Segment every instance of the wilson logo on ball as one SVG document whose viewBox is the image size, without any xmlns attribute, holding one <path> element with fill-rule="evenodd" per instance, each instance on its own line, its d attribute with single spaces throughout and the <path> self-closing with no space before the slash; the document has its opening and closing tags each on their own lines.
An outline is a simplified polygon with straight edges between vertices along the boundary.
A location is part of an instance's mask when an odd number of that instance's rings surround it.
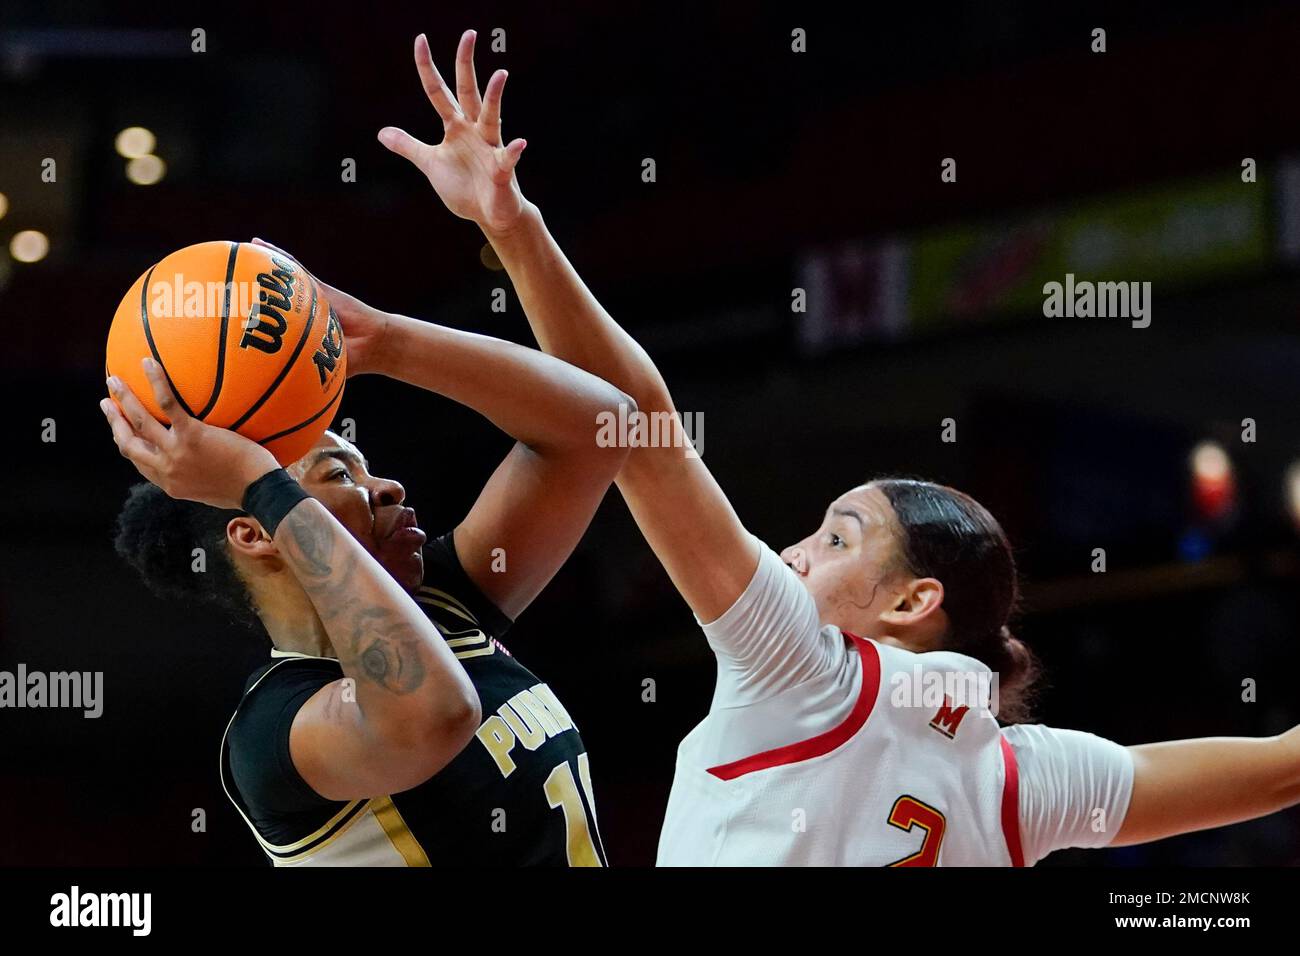
<svg viewBox="0 0 1300 956">
<path fill-rule="evenodd" d="M 295 271 L 291 263 L 272 255 L 272 262 L 275 267 L 271 273 L 261 273 L 257 275 L 257 281 L 262 290 L 259 294 L 259 302 L 254 307 L 244 325 L 245 333 L 240 342 L 240 348 L 255 348 L 268 354 L 275 354 L 281 349 L 288 324 L 284 314 L 291 311 L 295 284 Z"/>
</svg>

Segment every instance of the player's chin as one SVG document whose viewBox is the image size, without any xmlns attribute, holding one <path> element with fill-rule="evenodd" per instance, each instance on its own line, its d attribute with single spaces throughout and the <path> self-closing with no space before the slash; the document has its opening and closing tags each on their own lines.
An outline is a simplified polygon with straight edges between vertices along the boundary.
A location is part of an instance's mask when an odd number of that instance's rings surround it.
<svg viewBox="0 0 1300 956">
<path fill-rule="evenodd" d="M 408 590 L 415 590 L 423 581 L 423 557 L 421 547 L 424 541 L 406 536 L 393 536 L 382 541 L 375 556 L 395 580 Z"/>
</svg>

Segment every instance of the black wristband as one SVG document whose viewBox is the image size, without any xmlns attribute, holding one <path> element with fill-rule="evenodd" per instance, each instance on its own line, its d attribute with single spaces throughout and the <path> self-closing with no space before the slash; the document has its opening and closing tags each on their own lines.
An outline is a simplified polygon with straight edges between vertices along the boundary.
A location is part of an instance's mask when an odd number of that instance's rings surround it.
<svg viewBox="0 0 1300 956">
<path fill-rule="evenodd" d="M 311 497 L 284 468 L 279 468 L 260 477 L 250 484 L 244 494 L 242 505 L 245 512 L 259 521 L 270 536 L 274 537 L 276 529 L 283 518 L 302 500 Z"/>
</svg>

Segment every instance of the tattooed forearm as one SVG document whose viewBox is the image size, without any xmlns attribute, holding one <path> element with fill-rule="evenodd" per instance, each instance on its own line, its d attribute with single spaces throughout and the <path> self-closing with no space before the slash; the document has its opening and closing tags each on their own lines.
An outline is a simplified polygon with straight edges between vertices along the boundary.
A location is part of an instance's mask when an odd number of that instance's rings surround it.
<svg viewBox="0 0 1300 956">
<path fill-rule="evenodd" d="M 351 648 L 362 675 L 389 691 L 400 694 L 411 693 L 423 685 L 426 675 L 426 668 L 421 656 L 421 642 L 402 621 L 394 619 L 394 615 L 385 608 L 372 607 L 362 610 L 354 616 L 351 622 Z"/>
<path fill-rule="evenodd" d="M 423 686 L 428 675 L 427 639 L 409 615 L 420 615 L 414 607 L 406 614 L 388 605 L 399 586 L 390 581 L 371 582 L 359 570 L 358 543 L 337 540 L 348 532 L 315 507 L 297 507 L 281 521 L 289 534 L 277 535 L 283 557 L 290 563 L 322 621 L 343 667 L 349 675 L 395 694 L 410 694 Z"/>
<path fill-rule="evenodd" d="M 334 539 L 337 529 L 314 509 L 306 508 L 295 508 L 282 520 L 291 533 L 286 542 L 289 546 L 290 555 L 300 573 L 315 578 L 324 578 L 330 575 L 334 548 Z"/>
</svg>

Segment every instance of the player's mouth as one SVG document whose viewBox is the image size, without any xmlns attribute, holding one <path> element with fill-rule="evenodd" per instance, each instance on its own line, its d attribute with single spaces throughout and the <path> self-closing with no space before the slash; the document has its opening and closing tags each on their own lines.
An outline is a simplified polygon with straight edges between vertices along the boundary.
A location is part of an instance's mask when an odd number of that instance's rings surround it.
<svg viewBox="0 0 1300 956">
<path fill-rule="evenodd" d="M 398 544 L 409 545 L 414 548 L 420 548 L 427 540 L 427 534 L 417 526 L 415 509 L 403 507 L 398 510 L 397 515 L 392 527 L 384 537 Z"/>
</svg>

